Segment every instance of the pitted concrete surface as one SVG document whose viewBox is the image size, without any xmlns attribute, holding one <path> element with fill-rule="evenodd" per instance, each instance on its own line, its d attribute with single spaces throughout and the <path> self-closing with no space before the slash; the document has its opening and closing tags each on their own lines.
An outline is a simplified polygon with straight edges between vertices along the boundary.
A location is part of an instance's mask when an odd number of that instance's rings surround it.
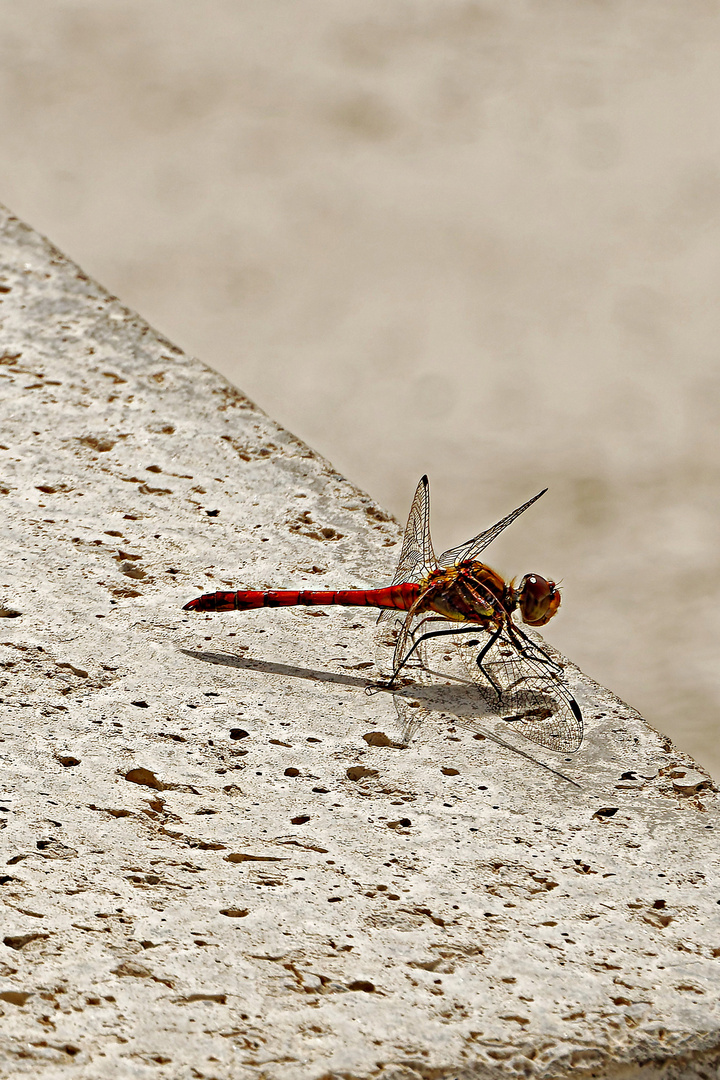
<svg viewBox="0 0 720 1080">
<path fill-rule="evenodd" d="M 196 593 L 224 587 L 351 587 L 388 581 L 398 552 L 399 528 L 375 503 L 198 361 L 185 356 L 5 212 L 0 243 L 2 574 L 0 581 L 2 897 L 0 1072 L 2 1076 L 246 1080 L 444 1080 L 489 1077 L 716 1077 L 720 1058 L 720 886 L 716 794 L 706 773 L 628 707 L 568 665 L 569 680 L 586 714 L 587 740 L 571 760 L 536 749 L 490 719 L 486 734 L 432 715 L 407 749 L 391 746 L 395 712 L 388 694 L 370 695 L 373 613 L 357 609 L 273 610 L 197 617 L 180 609 Z M 511 508 L 489 507 L 487 525 Z"/>
</svg>

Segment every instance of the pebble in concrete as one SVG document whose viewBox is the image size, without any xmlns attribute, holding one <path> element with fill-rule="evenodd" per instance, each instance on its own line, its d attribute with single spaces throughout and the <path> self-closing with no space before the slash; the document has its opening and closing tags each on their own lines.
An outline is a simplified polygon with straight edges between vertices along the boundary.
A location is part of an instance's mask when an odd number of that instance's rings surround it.
<svg viewBox="0 0 720 1080">
<path fill-rule="evenodd" d="M 158 335 L 27 227 L 3 211 L 0 240 L 0 490 L 4 560 L 0 581 L 2 901 L 0 1069 L 4 1076 L 252 1080 L 419 1080 L 482 1077 L 710 1077 L 720 1064 L 720 887 L 716 793 L 708 775 L 622 703 L 568 664 L 568 679 L 586 714 L 586 742 L 570 761 L 520 744 L 537 762 L 515 754 L 507 727 L 487 721 L 486 735 L 432 713 L 405 750 L 394 744 L 392 700 L 364 693 L 371 674 L 373 613 L 351 609 L 291 610 L 193 617 L 180 609 L 196 593 L 226 587 L 359 587 L 388 581 L 398 550 L 399 528 L 378 506 L 215 374 Z M 562 770 L 580 786 L 571 786 L 542 765 Z M 509 508 L 488 506 L 488 523 Z"/>
</svg>

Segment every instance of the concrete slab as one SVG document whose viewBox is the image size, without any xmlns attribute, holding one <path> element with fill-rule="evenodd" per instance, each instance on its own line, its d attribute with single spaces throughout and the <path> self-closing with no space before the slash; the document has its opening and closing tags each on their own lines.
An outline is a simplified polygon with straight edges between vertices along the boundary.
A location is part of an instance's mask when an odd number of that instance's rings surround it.
<svg viewBox="0 0 720 1080">
<path fill-rule="evenodd" d="M 354 609 L 289 609 L 199 616 L 180 610 L 197 592 L 229 587 L 348 587 L 387 582 L 398 552 L 399 528 L 372 500 L 200 362 L 186 356 L 5 211 L 0 222 L 0 479 L 4 565 L 0 582 L 2 901 L 0 1070 L 5 1077 L 152 1078 L 445 1080 L 503 1076 L 711 1077 L 720 1065 L 720 886 L 716 792 L 706 772 L 615 697 L 568 664 L 568 677 L 587 718 L 586 742 L 570 760 L 535 748 L 489 717 L 482 731 L 431 713 L 407 749 L 391 746 L 395 713 L 389 695 L 364 693 L 371 676 L 373 613 Z M 488 507 L 488 524 L 511 507 Z"/>
</svg>

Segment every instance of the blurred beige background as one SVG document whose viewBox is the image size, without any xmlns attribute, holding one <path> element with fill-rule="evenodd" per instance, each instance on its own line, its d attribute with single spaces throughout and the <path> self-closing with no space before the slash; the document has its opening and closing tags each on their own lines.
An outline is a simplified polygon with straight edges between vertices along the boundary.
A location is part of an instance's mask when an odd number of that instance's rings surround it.
<svg viewBox="0 0 720 1080">
<path fill-rule="evenodd" d="M 431 474 L 437 548 L 468 538 L 547 484 L 549 495 L 496 544 L 489 561 L 510 575 L 531 570 L 564 579 L 564 606 L 546 635 L 591 674 L 620 694 L 720 776 L 720 306 L 720 10 L 715 0 L 193 0 L 27 0 L 3 5 L 0 122 L 0 198 L 170 337 L 211 364 L 403 519 L 420 473 Z"/>
</svg>

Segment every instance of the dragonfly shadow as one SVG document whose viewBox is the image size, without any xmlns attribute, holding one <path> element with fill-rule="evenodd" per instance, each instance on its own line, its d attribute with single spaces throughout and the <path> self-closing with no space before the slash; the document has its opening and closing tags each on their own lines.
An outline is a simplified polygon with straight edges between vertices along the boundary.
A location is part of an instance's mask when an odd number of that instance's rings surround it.
<svg viewBox="0 0 720 1080">
<path fill-rule="evenodd" d="M 404 706 L 403 712 L 407 716 L 415 713 L 419 719 L 427 713 L 438 713 L 449 719 L 479 720 L 483 716 L 493 720 L 501 718 L 499 711 L 489 700 L 485 700 L 474 685 L 431 684 L 425 685 L 412 682 L 390 688 L 376 681 L 356 676 L 329 671 L 295 666 L 227 653 L 185 649 L 180 649 L 182 653 L 193 659 L 200 660 L 206 663 L 268 674 L 346 686 L 376 693 L 385 693 Z"/>
<path fill-rule="evenodd" d="M 460 720 L 490 740 L 578 787 L 575 781 L 516 747 L 509 745 L 478 722 L 483 718 L 491 722 L 502 718 L 496 706 L 484 698 L 475 685 L 458 678 L 449 683 L 427 685 L 412 683 L 389 688 L 380 683 L 360 677 L 323 670 L 300 667 L 226 653 L 184 649 L 180 649 L 182 653 L 190 658 L 210 664 L 263 673 L 351 687 L 372 693 L 387 693 L 393 698 L 402 730 L 402 742 L 397 745 L 407 745 L 422 726 L 430 713 L 435 713 L 451 721 Z"/>
<path fill-rule="evenodd" d="M 207 663 L 240 669 L 251 670 L 263 673 L 330 683 L 365 689 L 374 685 L 369 679 L 324 670 L 304 668 L 225 653 L 182 649 L 181 652 L 190 657 Z"/>
</svg>

